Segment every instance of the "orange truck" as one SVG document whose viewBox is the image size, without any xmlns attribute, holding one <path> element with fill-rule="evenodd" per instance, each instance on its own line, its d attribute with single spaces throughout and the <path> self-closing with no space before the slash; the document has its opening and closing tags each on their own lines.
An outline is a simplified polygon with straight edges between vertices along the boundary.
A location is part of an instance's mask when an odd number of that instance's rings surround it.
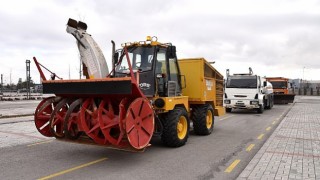
<svg viewBox="0 0 320 180">
<path fill-rule="evenodd" d="M 284 104 L 293 103 L 295 95 L 296 94 L 289 94 L 289 80 L 288 78 L 280 77 L 267 77 L 266 79 L 273 85 L 274 97 L 274 104 Z"/>
</svg>

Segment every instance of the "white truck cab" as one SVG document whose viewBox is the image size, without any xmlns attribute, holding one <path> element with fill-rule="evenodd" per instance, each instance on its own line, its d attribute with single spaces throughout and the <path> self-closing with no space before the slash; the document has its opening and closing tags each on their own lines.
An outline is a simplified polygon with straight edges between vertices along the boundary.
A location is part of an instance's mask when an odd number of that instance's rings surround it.
<svg viewBox="0 0 320 180">
<path fill-rule="evenodd" d="M 273 93 L 272 84 L 266 81 L 266 78 L 256 75 L 254 75 L 252 70 L 253 69 L 249 68 L 249 73 L 246 73 L 229 75 L 229 71 L 227 68 L 227 77 L 225 85 L 225 89 L 224 104 L 227 112 L 231 112 L 233 108 L 234 109 L 256 109 L 258 113 L 263 113 L 264 109 L 271 109 L 273 106 Z"/>
</svg>

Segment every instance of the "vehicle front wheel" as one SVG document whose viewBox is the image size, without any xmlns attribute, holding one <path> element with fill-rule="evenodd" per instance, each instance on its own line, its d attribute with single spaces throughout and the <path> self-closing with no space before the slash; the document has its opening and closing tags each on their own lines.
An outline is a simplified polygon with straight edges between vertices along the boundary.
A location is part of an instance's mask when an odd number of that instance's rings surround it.
<svg viewBox="0 0 320 180">
<path fill-rule="evenodd" d="M 232 108 L 226 108 L 226 112 L 231 112 L 232 110 Z"/>
<path fill-rule="evenodd" d="M 163 132 L 161 138 L 162 142 L 167 146 L 172 147 L 179 147 L 184 145 L 187 141 L 189 134 L 190 125 L 190 121 L 187 112 L 184 108 L 180 107 L 176 107 L 176 108 L 168 112 L 165 119 L 163 121 Z"/>
<path fill-rule="evenodd" d="M 260 114 L 262 114 L 264 110 L 264 106 L 263 105 L 259 105 L 259 109 L 258 107 L 257 112 Z"/>
</svg>

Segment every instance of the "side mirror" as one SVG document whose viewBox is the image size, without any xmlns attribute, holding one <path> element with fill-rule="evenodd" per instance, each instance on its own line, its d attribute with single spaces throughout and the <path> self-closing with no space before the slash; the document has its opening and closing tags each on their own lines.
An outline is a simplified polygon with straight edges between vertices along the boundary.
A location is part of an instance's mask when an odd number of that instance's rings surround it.
<svg viewBox="0 0 320 180">
<path fill-rule="evenodd" d="M 267 86 L 267 82 L 265 80 L 263 83 L 264 88 L 265 87 Z"/>
<path fill-rule="evenodd" d="M 168 46 L 167 50 L 168 58 L 171 59 L 176 58 L 176 47 L 174 46 Z"/>
</svg>

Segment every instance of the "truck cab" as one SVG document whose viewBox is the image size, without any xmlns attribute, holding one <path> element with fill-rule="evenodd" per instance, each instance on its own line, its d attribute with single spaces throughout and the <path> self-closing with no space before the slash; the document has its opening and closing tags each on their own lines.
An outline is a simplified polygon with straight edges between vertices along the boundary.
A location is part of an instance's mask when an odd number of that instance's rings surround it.
<svg viewBox="0 0 320 180">
<path fill-rule="evenodd" d="M 274 100 L 275 104 L 284 104 L 293 103 L 294 101 L 295 94 L 293 94 L 289 93 L 290 84 L 288 78 L 280 77 L 267 77 L 266 79 L 273 85 L 274 91 Z"/>
<path fill-rule="evenodd" d="M 267 82 L 265 78 L 257 75 L 253 75 L 251 68 L 249 68 L 249 73 L 237 74 L 230 75 L 227 69 L 227 77 L 225 85 L 225 89 L 224 104 L 227 112 L 231 112 L 233 108 L 234 109 L 255 109 L 259 113 L 263 113 L 264 109 L 268 109 L 272 108 L 273 104 L 273 91 L 271 83 Z"/>
</svg>

